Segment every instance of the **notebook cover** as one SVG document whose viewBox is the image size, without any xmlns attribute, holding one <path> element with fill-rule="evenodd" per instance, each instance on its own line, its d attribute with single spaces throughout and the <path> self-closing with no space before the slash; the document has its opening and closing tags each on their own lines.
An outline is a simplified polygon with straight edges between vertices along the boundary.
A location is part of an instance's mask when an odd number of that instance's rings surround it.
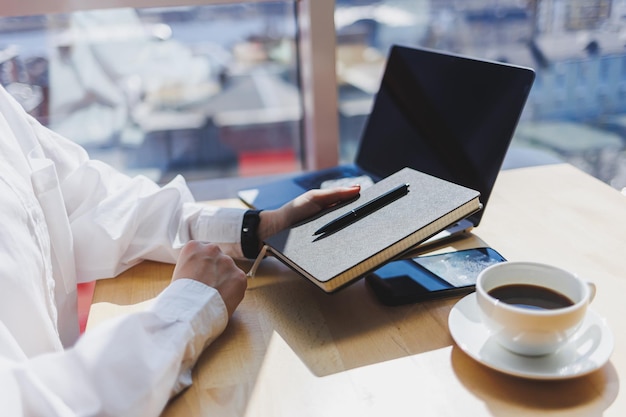
<svg viewBox="0 0 626 417">
<path fill-rule="evenodd" d="M 265 242 L 276 257 L 310 280 L 324 291 L 332 292 L 367 274 L 386 262 L 403 253 L 449 226 L 481 209 L 480 192 L 408 168 L 404 168 L 361 192 L 360 197 L 348 204 L 323 213 L 315 218 L 274 235 Z M 330 221 L 403 183 L 409 183 L 409 192 L 391 203 L 334 233 L 314 236 L 315 231 Z"/>
</svg>

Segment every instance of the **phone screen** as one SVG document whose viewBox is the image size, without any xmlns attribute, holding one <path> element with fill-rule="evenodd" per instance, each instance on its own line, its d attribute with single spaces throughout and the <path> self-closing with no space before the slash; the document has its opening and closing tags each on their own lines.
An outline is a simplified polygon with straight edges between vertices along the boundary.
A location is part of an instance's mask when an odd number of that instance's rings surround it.
<svg viewBox="0 0 626 417">
<path fill-rule="evenodd" d="M 464 294 L 473 291 L 479 273 L 488 266 L 506 260 L 500 254 L 491 248 L 477 248 L 439 254 L 420 256 L 415 258 L 393 261 L 381 267 L 367 276 L 366 280 L 382 303 L 392 305 L 403 304 L 431 299 Z"/>
</svg>

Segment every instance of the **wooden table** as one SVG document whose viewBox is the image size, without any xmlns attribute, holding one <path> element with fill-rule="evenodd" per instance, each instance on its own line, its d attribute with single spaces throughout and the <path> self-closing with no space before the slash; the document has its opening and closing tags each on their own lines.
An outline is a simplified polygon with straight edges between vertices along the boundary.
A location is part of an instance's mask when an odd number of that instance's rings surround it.
<svg viewBox="0 0 626 417">
<path fill-rule="evenodd" d="M 474 361 L 454 344 L 447 327 L 448 314 L 458 298 L 398 307 L 386 307 L 378 303 L 362 280 L 336 294 L 328 296 L 272 258 L 264 261 L 224 334 L 202 355 L 195 369 L 193 386 L 171 401 L 164 416 L 414 416 L 517 416 L 542 415 L 591 416 L 623 416 L 626 411 L 626 394 L 619 385 L 626 374 L 626 196 L 567 164 L 502 171 L 480 226 L 474 230 L 476 238 L 452 244 L 456 248 L 472 246 L 481 239 L 511 260 L 531 260 L 563 266 L 595 282 L 598 289 L 592 308 L 606 319 L 615 336 L 615 349 L 610 360 L 603 368 L 584 377 L 561 381 L 532 381 L 504 375 Z M 168 283 L 173 266 L 146 261 L 116 279 L 98 282 L 94 296 L 89 327 L 108 317 L 141 308 L 141 302 L 152 298 Z"/>
</svg>

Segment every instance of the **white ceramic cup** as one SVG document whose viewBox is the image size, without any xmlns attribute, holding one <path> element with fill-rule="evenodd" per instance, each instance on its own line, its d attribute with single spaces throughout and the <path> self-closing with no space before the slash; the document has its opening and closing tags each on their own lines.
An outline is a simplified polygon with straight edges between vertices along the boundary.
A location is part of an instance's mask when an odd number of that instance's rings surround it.
<svg viewBox="0 0 626 417">
<path fill-rule="evenodd" d="M 564 345 L 582 324 L 589 304 L 595 296 L 595 285 L 582 280 L 574 274 L 560 268 L 544 264 L 529 262 L 504 262 L 488 267 L 479 274 L 476 285 L 476 298 L 484 323 L 494 337 L 502 346 L 515 353 L 530 356 L 546 355 L 554 352 Z M 571 305 L 551 309 L 529 308 L 507 303 L 489 294 L 496 288 L 514 284 L 531 285 L 543 287 L 565 296 L 571 300 Z"/>
</svg>

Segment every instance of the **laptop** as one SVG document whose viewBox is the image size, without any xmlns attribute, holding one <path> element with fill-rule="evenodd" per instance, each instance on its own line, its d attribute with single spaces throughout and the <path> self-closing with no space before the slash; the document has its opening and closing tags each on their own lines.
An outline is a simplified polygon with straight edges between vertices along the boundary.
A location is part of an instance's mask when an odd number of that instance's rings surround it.
<svg viewBox="0 0 626 417">
<path fill-rule="evenodd" d="M 343 183 L 364 185 L 375 182 L 405 167 L 409 167 L 479 191 L 484 208 L 434 238 L 444 238 L 475 228 L 480 222 L 534 80 L 535 72 L 529 68 L 429 49 L 394 45 L 390 49 L 381 84 L 363 131 L 354 163 L 308 172 L 266 183 L 254 188 L 238 191 L 239 198 L 250 207 L 261 209 L 277 208 L 309 189 L 331 186 Z"/>
</svg>

